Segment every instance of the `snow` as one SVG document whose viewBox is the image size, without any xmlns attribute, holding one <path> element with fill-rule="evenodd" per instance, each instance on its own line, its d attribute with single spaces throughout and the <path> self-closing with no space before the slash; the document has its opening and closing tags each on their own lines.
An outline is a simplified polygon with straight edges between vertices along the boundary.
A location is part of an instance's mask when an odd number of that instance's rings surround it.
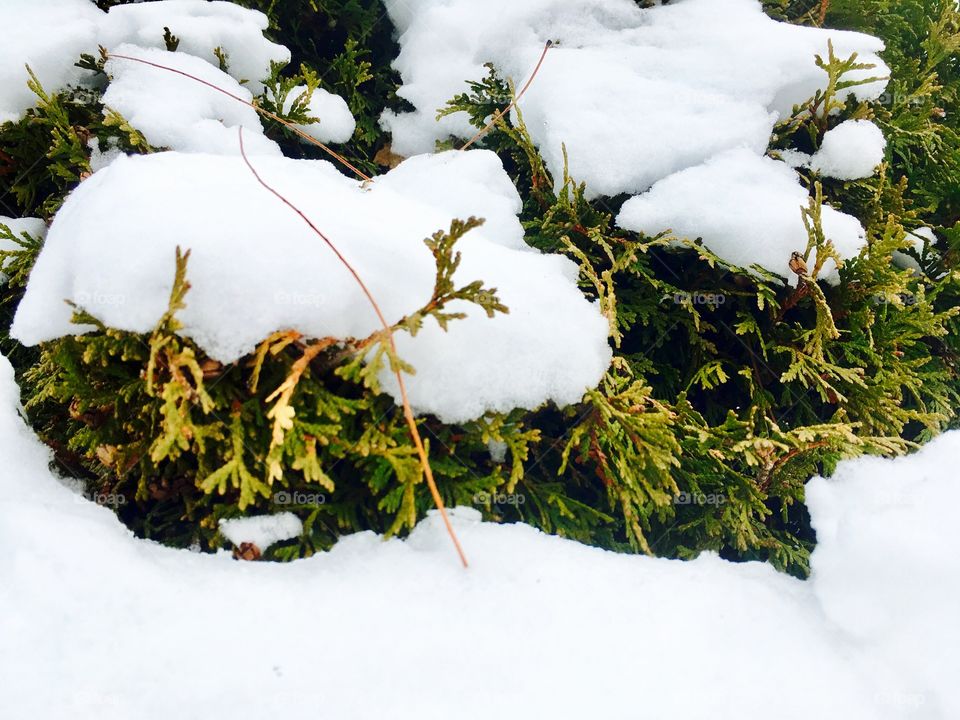
<svg viewBox="0 0 960 720">
<path fill-rule="evenodd" d="M 881 130 L 873 122 L 866 120 L 847 120 L 825 133 L 820 149 L 816 152 L 810 161 L 809 167 L 824 176 L 842 180 L 855 180 L 871 177 L 883 160 L 886 146 L 886 141 Z"/>
<path fill-rule="evenodd" d="M 262 89 L 261 81 L 269 75 L 271 61 L 287 63 L 291 55 L 286 48 L 266 40 L 263 33 L 267 26 L 267 17 L 260 12 L 243 8 L 228 2 L 206 2 L 202 0 L 172 0 L 117 6 L 104 14 L 89 0 L 3 0 L 0 4 L 0 26 L 9 29 L 0 48 L 0 122 L 15 120 L 36 103 L 36 97 L 26 86 L 28 77 L 24 65 L 29 64 L 48 93 L 90 81 L 91 74 L 74 66 L 82 53 L 97 54 L 99 44 L 112 50 L 127 42 L 146 48 L 164 48 L 164 26 L 169 27 L 180 40 L 179 50 L 202 58 L 215 66 L 219 65 L 213 49 L 220 47 L 227 53 L 230 74 L 257 95 Z"/>
<path fill-rule="evenodd" d="M 88 0 L 3 0 L 0 4 L 0 26 L 6 29 L 0 48 L 0 123 L 17 120 L 26 110 L 36 104 L 36 95 L 27 88 L 28 75 L 24 65 L 29 65 L 46 91 L 51 92 L 70 84 L 78 84 L 85 72 L 73 66 L 83 52 L 96 52 L 98 26 L 102 13 Z"/>
<path fill-rule="evenodd" d="M 142 133 L 151 146 L 189 152 L 205 152 L 221 154 L 239 154 L 237 126 L 245 128 L 245 146 L 250 155 L 281 155 L 280 147 L 264 136 L 258 113 L 252 108 L 192 79 L 144 64 L 120 58 L 110 58 L 104 69 L 112 79 L 103 97 L 104 108 L 116 110 L 134 127 Z M 134 57 L 169 67 L 195 76 L 249 102 L 253 101 L 253 95 L 228 75 L 200 58 L 181 52 L 172 53 L 164 50 L 142 48 L 132 45 L 120 45 L 113 50 L 116 54 Z"/>
<path fill-rule="evenodd" d="M 809 204 L 808 193 L 800 183 L 796 172 L 783 162 L 756 155 L 744 148 L 727 152 L 699 166 L 682 171 L 659 182 L 646 194 L 628 199 L 616 221 L 621 227 L 653 236 L 670 228 L 679 237 L 702 238 L 706 246 L 725 260 L 741 267 L 757 264 L 786 278 L 793 277 L 788 265 L 792 251 L 806 251 L 808 239 L 801 212 Z M 839 255 L 844 259 L 856 256 L 865 243 L 865 231 L 857 219 L 825 205 L 821 208 L 823 229 L 827 238 L 833 240 Z M 839 280 L 832 260 L 827 263 L 827 280 L 835 283 Z"/>
<path fill-rule="evenodd" d="M 368 301 L 346 269 L 298 217 L 257 183 L 239 157 L 169 152 L 137 157 L 121 157 L 76 188 L 55 218 L 13 322 L 12 335 L 28 345 L 89 329 L 72 325 L 68 300 L 78 303 L 111 328 L 149 332 L 165 312 L 173 279 L 175 247 L 192 250 L 188 275 L 192 287 L 181 315 L 184 333 L 222 363 L 235 361 L 276 330 L 295 329 L 309 337 L 364 338 L 381 328 Z M 435 262 L 423 239 L 470 215 L 488 218 L 487 226 L 471 231 L 458 245 L 464 256 L 454 281 L 461 285 L 481 279 L 511 311 L 490 319 L 480 307 L 457 300 L 447 310 L 466 312 L 469 318 L 451 323 L 446 333 L 430 318 L 416 337 L 397 333 L 399 355 L 418 370 L 407 382 L 413 408 L 453 423 L 519 407 L 533 409 L 550 399 L 560 405 L 575 403 L 601 379 L 611 359 L 607 321 L 577 287 L 578 266 L 563 256 L 542 254 L 523 245 L 519 197 L 496 155 L 488 151 L 452 152 L 409 160 L 367 187 L 341 174 L 330 163 L 260 156 L 253 161 L 264 178 L 309 215 L 355 266 L 392 324 L 421 308 L 432 297 Z M 396 379 L 387 370 L 382 378 L 385 389 L 397 397 Z"/>
<path fill-rule="evenodd" d="M 0 225 L 6 226 L 12 234 L 19 238 L 25 233 L 35 239 L 41 239 L 45 236 L 47 229 L 45 222 L 39 218 L 13 218 L 0 216 Z M 0 240 L 0 249 L 5 250 L 16 249 L 18 246 L 8 240 Z"/>
<path fill-rule="evenodd" d="M 340 96 L 329 92 L 322 88 L 316 88 L 312 92 L 308 106 L 308 114 L 321 122 L 316 123 L 297 125 L 299 129 L 319 141 L 325 143 L 347 143 L 352 137 L 356 128 L 356 122 L 345 100 Z M 296 86 L 286 99 L 284 111 L 288 112 L 294 103 L 309 89 L 305 86 Z"/>
<path fill-rule="evenodd" d="M 25 233 L 34 239 L 41 239 L 46 235 L 47 227 L 44 221 L 39 218 L 11 218 L 0 215 L 0 226 L 5 226 L 19 240 Z M 18 244 L 6 238 L 0 238 L 0 250 L 6 251 L 21 249 Z M 3 272 L 4 267 L 0 264 L 0 285 L 6 282 L 7 278 Z"/>
<path fill-rule="evenodd" d="M 960 625 L 955 614 L 960 593 L 960 557 L 948 541 L 955 528 L 954 510 L 960 503 L 960 488 L 955 469 L 960 443 L 960 431 L 954 431 L 928 444 L 914 456 L 893 460 L 869 458 L 841 465 L 832 480 L 815 479 L 808 485 L 807 496 L 819 542 L 813 556 L 812 586 L 828 620 L 841 627 L 852 638 L 871 649 L 864 669 L 874 673 L 885 694 L 921 706 L 917 717 L 960 718 L 960 695 L 956 683 L 956 668 L 960 666 Z M 895 658 L 914 659 L 900 664 Z"/>
<path fill-rule="evenodd" d="M 219 530 L 235 547 L 240 547 L 242 543 L 253 543 L 261 552 L 274 544 L 300 536 L 303 531 L 303 524 L 297 516 L 289 512 L 266 516 L 256 516 L 219 520 Z"/>
<path fill-rule="evenodd" d="M 519 86 L 528 77 L 548 39 L 557 42 L 520 105 L 533 139 L 558 183 L 563 175 L 562 144 L 569 150 L 571 175 L 586 184 L 590 196 L 640 193 L 670 174 L 701 164 L 719 153 L 744 146 L 761 155 L 768 146 L 773 124 L 826 85 L 826 74 L 814 64 L 815 54 L 825 55 L 831 39 L 838 57 L 858 52 L 861 62 L 876 64 L 875 70 L 853 72 L 848 79 L 884 76 L 889 71 L 877 54 L 884 48 L 881 40 L 857 33 L 801 27 L 773 21 L 763 13 L 759 0 L 686 0 L 641 10 L 633 0 L 498 0 L 386 0 L 388 10 L 400 33 L 401 52 L 394 64 L 405 82 L 397 94 L 413 104 L 415 112 L 383 115 L 383 125 L 393 133 L 393 152 L 404 155 L 433 151 L 434 143 L 451 135 L 469 139 L 475 133 L 464 112 L 436 121 L 437 109 L 466 87 L 466 81 L 483 79 L 487 61 Z M 877 99 L 885 89 L 885 79 L 848 90 L 861 99 Z"/>
<path fill-rule="evenodd" d="M 934 230 L 929 227 L 921 227 L 907 234 L 908 238 L 913 240 L 916 250 L 922 252 L 927 245 L 933 245 L 937 243 L 938 239 Z"/>
<path fill-rule="evenodd" d="M 269 41 L 262 35 L 268 26 L 268 19 L 263 13 L 245 8 L 228 1 L 186 0 L 163 0 L 113 7 L 103 19 L 100 41 L 109 51 L 124 43 L 132 43 L 142 47 L 164 49 L 164 27 L 168 27 L 179 40 L 178 51 L 200 57 L 216 67 L 220 64 L 213 51 L 219 47 L 226 53 L 229 74 L 249 88 L 254 95 L 262 92 L 263 87 L 261 81 L 269 76 L 271 62 L 289 63 L 291 53 L 284 47 Z"/>
<path fill-rule="evenodd" d="M 92 172 L 96 172 L 112 163 L 118 157 L 124 153 L 118 145 L 116 138 L 110 137 L 108 141 L 107 147 L 101 149 L 99 139 L 95 137 L 91 137 L 88 143 L 90 151 L 90 157 L 89 162 Z"/>
<path fill-rule="evenodd" d="M 921 227 L 913 231 L 906 233 L 906 239 L 911 241 L 916 252 L 922 255 L 926 251 L 927 247 L 937 243 L 937 238 L 933 229 L 928 227 Z M 893 251 L 892 256 L 893 264 L 899 268 L 912 271 L 913 274 L 921 275 L 923 271 L 919 262 L 912 256 L 905 252 L 899 251 Z"/>
<path fill-rule="evenodd" d="M 688 720 L 731 718 L 791 720 L 840 717 L 851 720 L 948 720 L 960 716 L 960 695 L 952 673 L 960 661 L 960 628 L 955 619 L 960 562 L 946 539 L 952 536 L 951 511 L 960 499 L 954 471 L 960 433 L 949 433 L 908 459 L 847 461 L 832 479 L 810 483 L 810 506 L 820 539 L 809 582 L 797 581 L 761 564 L 731 564 L 709 553 L 689 562 L 619 555 L 543 534 L 527 526 L 483 524 L 475 511 L 459 508 L 451 514 L 472 565 L 463 571 L 435 514 L 420 524 L 409 539 L 384 541 L 369 532 L 344 538 L 331 552 L 288 564 L 235 562 L 227 553 L 204 555 L 135 539 L 107 509 L 87 501 L 49 474 L 49 455 L 16 414 L 17 391 L 8 362 L 0 359 L 0 434 L 5 462 L 0 465 L 0 616 L 1 715 L 15 718 L 95 717 L 107 720 L 186 718 L 417 718 L 642 717 Z"/>
</svg>

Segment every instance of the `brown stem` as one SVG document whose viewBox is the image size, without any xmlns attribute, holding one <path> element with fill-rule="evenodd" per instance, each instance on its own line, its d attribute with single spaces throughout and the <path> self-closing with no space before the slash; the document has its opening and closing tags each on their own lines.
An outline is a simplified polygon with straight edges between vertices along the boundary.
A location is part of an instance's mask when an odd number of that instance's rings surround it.
<svg viewBox="0 0 960 720">
<path fill-rule="evenodd" d="M 183 76 L 195 81 L 250 107 L 260 114 L 274 120 L 293 132 L 304 140 L 320 148 L 338 161 L 362 179 L 369 182 L 371 178 L 358 169 L 342 156 L 323 143 L 304 132 L 293 124 L 274 113 L 246 100 L 192 74 L 167 66 L 140 58 L 108 52 L 106 56 L 136 62 Z"/>
<path fill-rule="evenodd" d="M 778 323 L 782 322 L 786 313 L 793 308 L 804 298 L 809 294 L 810 290 L 807 281 L 802 281 L 784 303 L 777 316 L 775 322 Z"/>
<path fill-rule="evenodd" d="M 295 205 L 278 191 L 263 180 L 246 155 L 243 140 L 243 126 L 238 128 L 241 156 L 258 183 L 282 202 L 302 219 L 318 237 L 320 237 L 354 278 L 374 310 L 383 328 L 392 353 L 396 356 L 397 352 L 392 329 L 372 294 L 355 269 L 341 253 L 330 239 Z M 464 567 L 468 567 L 468 561 L 450 521 L 433 475 L 428 456 L 419 433 L 414 415 L 411 407 L 402 373 L 399 369 L 393 369 L 400 392 L 404 415 L 411 437 L 413 441 L 432 497 Z"/>
<path fill-rule="evenodd" d="M 540 70 L 548 52 L 553 45 L 552 41 L 548 39 L 537 64 L 530 77 L 521 90 L 504 110 L 498 110 L 494 115 L 493 119 L 462 147 L 461 150 L 465 151 L 477 141 L 497 123 L 500 119 L 508 114 L 516 105 L 530 87 Z"/>
</svg>

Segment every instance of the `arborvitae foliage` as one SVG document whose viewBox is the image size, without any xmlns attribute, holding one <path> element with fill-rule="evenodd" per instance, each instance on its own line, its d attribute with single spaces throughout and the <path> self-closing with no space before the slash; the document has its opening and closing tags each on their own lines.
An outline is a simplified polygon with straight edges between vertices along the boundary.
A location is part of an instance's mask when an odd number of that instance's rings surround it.
<svg viewBox="0 0 960 720">
<path fill-rule="evenodd" d="M 357 121 L 357 130 L 346 155 L 369 174 L 375 174 L 378 165 L 372 160 L 385 143 L 378 119 L 385 108 L 401 106 L 395 93 L 400 78 L 389 66 L 400 50 L 393 37 L 393 29 L 381 0 L 240 0 L 239 3 L 266 13 L 270 20 L 269 37 L 291 49 L 293 58 L 290 68 L 306 67 L 315 73 L 319 86 L 344 97 Z"/>
<path fill-rule="evenodd" d="M 875 108 L 876 117 L 891 146 L 889 177 L 893 182 L 906 175 L 910 180 L 907 195 L 924 214 L 924 220 L 934 225 L 952 227 L 960 220 L 960 114 L 956 111 L 960 105 L 960 14 L 953 0 L 833 0 L 826 20 L 833 27 L 852 27 L 881 36 L 888 46 L 883 58 L 891 67 L 891 81 L 887 91 Z"/>
<path fill-rule="evenodd" d="M 801 171 L 811 194 L 805 217 L 809 238 L 794 278 L 779 278 L 758 267 L 732 268 L 699 243 L 667 236 L 647 237 L 619 230 L 612 220 L 623 199 L 589 201 L 573 177 L 551 178 L 522 122 L 501 119 L 480 144 L 498 152 L 521 192 L 528 243 L 545 251 L 566 254 L 579 264 L 581 286 L 608 318 L 615 360 L 604 380 L 575 406 L 489 415 L 461 426 L 420 418 L 438 485 L 447 504 L 477 506 L 490 520 L 522 520 L 551 532 L 605 547 L 687 559 L 708 548 L 737 559 L 764 559 L 802 576 L 814 541 L 803 502 L 805 482 L 816 473 L 830 473 L 839 460 L 865 453 L 895 455 L 909 451 L 956 421 L 960 348 L 960 233 L 956 209 L 958 142 L 957 10 L 948 0 L 798 2 L 774 0 L 767 9 L 793 21 L 817 24 L 826 10 L 828 22 L 877 33 L 887 40 L 894 79 L 887 97 L 869 105 L 840 99 L 847 73 L 860 62 L 826 50 L 819 61 L 830 87 L 779 123 L 769 151 L 816 150 L 827 130 L 850 118 L 876 119 L 891 141 L 887 161 L 875 178 L 844 183 Z M 305 521 L 304 536 L 271 550 L 265 557 L 290 560 L 330 546 L 340 534 L 361 529 L 403 533 L 432 506 L 402 415 L 375 382 L 383 363 L 397 363 L 383 337 L 307 339 L 280 327 L 248 357 L 223 367 L 177 333 L 177 312 L 190 301 L 188 253 L 170 260 L 176 279 L 168 313 L 149 336 L 108 329 L 77 307 L 77 319 L 99 330 L 45 344 L 38 352 L 2 346 L 17 366 L 30 418 L 67 472 L 85 479 L 98 497 L 126 499 L 116 512 L 137 534 L 180 546 L 220 547 L 218 520 L 246 514 L 292 510 Z M 294 48 L 294 64 L 275 69 L 259 104 L 276 112 L 295 86 L 326 87 L 347 97 L 360 123 L 350 158 L 369 161 L 385 144 L 375 118 L 392 100 L 395 79 L 387 66 L 396 51 L 380 6 L 371 0 L 247 1 L 268 13 L 274 39 Z M 21 214 L 50 216 L 89 168 L 89 139 L 130 152 L 154 151 L 120 116 L 103 117 L 97 90 L 49 95 L 37 87 L 38 105 L 23 121 L 0 126 L 0 157 L 12 168 L 0 180 Z M 476 224 L 468 220 L 426 240 L 438 264 L 435 294 L 423 309 L 398 323 L 396 332 L 416 332 L 423 321 L 458 322 L 444 307 L 452 298 L 473 301 L 492 314 L 508 311 L 483 284 L 455 287 L 456 241 Z M 821 282 L 822 262 L 832 252 L 819 223 L 823 201 L 861 218 L 868 232 L 868 246 L 840 269 L 839 286 Z M 492 70 L 439 112 L 465 112 L 479 129 L 513 95 L 513 86 Z M 2 291 L 5 329 L 41 243 L 0 230 L 0 237 L 18 243 L 0 256 L 9 281 Z M 272 122 L 266 131 L 294 156 L 314 152 Z M 907 232 L 932 225 L 939 239 L 917 253 Z M 284 116 L 304 123 L 306 94 Z M 82 64 L 96 75 L 100 61 L 89 56 Z M 904 255 L 921 269 L 902 269 Z"/>
<path fill-rule="evenodd" d="M 815 472 L 829 472 L 839 459 L 863 452 L 897 455 L 946 428 L 954 420 L 958 397 L 956 231 L 941 227 L 942 205 L 921 207 L 911 198 L 912 167 L 904 166 L 891 142 L 891 160 L 874 179 L 850 183 L 823 180 L 807 173 L 812 203 L 806 217 L 810 244 L 800 250 L 808 262 L 815 248 L 821 264 L 832 253 L 821 231 L 818 207 L 825 200 L 863 219 L 870 241 L 860 256 L 841 268 L 841 284 L 835 288 L 816 281 L 821 267 L 813 267 L 792 286 L 760 270 L 729 267 L 698 244 L 685 241 L 688 250 L 677 250 L 674 237 L 643 238 L 614 228 L 611 218 L 618 202 L 587 202 L 572 178 L 564 178 L 559 194 L 524 129 L 520 112 L 516 126 L 501 120 L 485 142 L 504 156 L 526 199 L 528 241 L 544 250 L 567 253 L 581 264 L 583 289 L 600 300 L 611 322 L 611 340 L 618 349 L 618 362 L 602 389 L 587 396 L 586 423 L 581 408 L 569 412 L 576 422 L 541 428 L 549 449 L 552 435 L 570 443 L 556 471 L 570 483 L 583 472 L 581 487 L 590 487 L 589 476 L 599 476 L 625 539 L 636 548 L 685 557 L 707 547 L 740 557 L 768 557 L 780 566 L 802 571 L 811 536 L 801 507 L 804 482 Z M 831 51 L 818 61 L 829 79 L 828 90 L 801 106 L 777 128 L 771 155 L 779 149 L 817 150 L 825 132 L 846 119 L 888 117 L 888 123 L 905 122 L 903 114 L 882 105 L 839 101 L 849 71 L 863 68 L 856 58 L 837 58 Z M 512 88 L 492 73 L 452 101 L 443 113 L 466 112 L 479 128 Z M 945 238 L 918 257 L 906 232 L 931 222 Z M 898 269 L 893 253 L 915 255 L 923 271 Z M 618 414 L 608 403 L 631 389 L 630 412 Z M 930 22 L 931 38 L 957 17 L 956 10 Z M 957 154 L 960 145 L 947 135 L 939 151 Z M 655 428 L 666 425 L 673 444 L 663 443 Z M 677 498 L 704 501 L 704 507 L 677 505 Z M 545 457 L 536 472 L 554 470 Z M 659 426 L 646 416 L 655 407 Z M 597 508 L 602 499 L 595 497 L 584 502 Z"/>
</svg>

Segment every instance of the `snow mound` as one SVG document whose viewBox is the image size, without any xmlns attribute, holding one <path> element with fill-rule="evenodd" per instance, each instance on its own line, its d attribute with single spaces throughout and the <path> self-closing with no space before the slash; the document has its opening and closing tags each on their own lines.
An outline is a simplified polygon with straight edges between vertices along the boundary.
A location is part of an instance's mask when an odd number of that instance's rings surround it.
<svg viewBox="0 0 960 720">
<path fill-rule="evenodd" d="M 102 20 L 100 41 L 109 51 L 124 43 L 130 43 L 143 47 L 165 49 L 164 28 L 169 27 L 172 34 L 179 39 L 178 51 L 203 58 L 210 63 L 219 66 L 219 61 L 213 51 L 219 47 L 226 55 L 229 74 L 247 86 L 256 95 L 264 89 L 260 82 L 269 75 L 271 62 L 286 63 L 290 61 L 290 53 L 285 47 L 268 41 L 262 33 L 268 28 L 268 19 L 262 12 L 247 9 L 229 1 L 185 0 L 162 0 L 113 7 Z"/>
<path fill-rule="evenodd" d="M 849 79 L 885 76 L 889 70 L 877 54 L 884 48 L 881 40 L 858 33 L 801 27 L 774 21 L 764 14 L 759 0 L 688 0 L 642 9 L 632 0 L 503 0 L 386 0 L 388 11 L 400 33 L 401 52 L 394 64 L 405 82 L 398 94 L 413 104 L 415 112 L 383 115 L 384 126 L 393 133 L 393 151 L 405 155 L 432 151 L 436 141 L 452 136 L 470 138 L 475 133 L 464 112 L 436 121 L 436 111 L 466 87 L 466 81 L 485 77 L 484 63 L 492 62 L 501 74 L 521 85 L 529 74 L 548 40 L 557 42 L 520 105 L 532 136 L 555 179 L 563 178 L 563 143 L 569 150 L 571 176 L 586 183 L 591 196 L 642 192 L 661 179 L 731 148 L 748 147 L 757 154 L 765 153 L 774 123 L 826 85 L 826 74 L 815 65 L 815 54 L 826 55 L 830 40 L 841 58 L 857 52 L 862 62 L 876 64 L 875 70 L 852 72 Z M 877 81 L 848 90 L 864 100 L 881 96 L 887 81 Z"/>
<path fill-rule="evenodd" d="M 180 39 L 179 50 L 219 66 L 214 51 L 218 47 L 228 55 L 228 72 L 256 94 L 262 91 L 261 81 L 269 75 L 271 62 L 289 62 L 290 54 L 287 49 L 267 40 L 262 34 L 269 24 L 264 13 L 243 8 L 230 2 L 207 2 L 203 0 L 166 0 L 117 6 L 105 14 L 89 0 L 3 0 L 0 4 L 0 27 L 8 29 L 0 49 L 0 122 L 15 120 L 36 103 L 36 97 L 27 87 L 27 75 L 24 65 L 29 64 L 48 93 L 89 80 L 91 74 L 74 66 L 83 52 L 96 55 L 99 44 L 112 51 L 126 42 L 143 47 L 164 49 L 164 26 Z"/>
<path fill-rule="evenodd" d="M 302 131 L 322 143 L 347 143 L 352 137 L 356 128 L 356 122 L 345 100 L 340 96 L 329 92 L 322 88 L 316 88 L 312 93 L 308 107 L 308 113 L 321 122 L 296 126 Z M 307 86 L 297 86 L 290 93 L 285 103 L 284 111 L 288 112 L 298 98 L 307 90 Z"/>
<path fill-rule="evenodd" d="M 78 84 L 86 73 L 73 65 L 83 52 L 96 52 L 99 26 L 103 14 L 88 0 L 3 0 L 0 4 L 0 27 L 5 28 L 3 41 L 0 45 L 0 123 L 17 120 L 29 108 L 36 104 L 36 95 L 27 88 L 28 75 L 24 65 L 29 65 L 46 91 L 52 92 L 71 84 Z"/>
<path fill-rule="evenodd" d="M 103 97 L 104 108 L 117 111 L 155 147 L 168 148 L 186 152 L 204 152 L 220 154 L 239 154 L 237 127 L 245 128 L 245 145 L 249 154 L 281 155 L 280 147 L 264 136 L 258 113 L 252 108 L 192 79 L 134 61 L 110 57 L 104 69 L 112 79 Z M 135 57 L 191 74 L 248 102 L 253 101 L 253 95 L 235 80 L 206 61 L 186 53 L 144 48 L 133 45 L 120 45 L 112 49 L 116 54 Z"/>
<path fill-rule="evenodd" d="M 451 516 L 472 563 L 463 571 L 435 514 L 420 524 L 409 539 L 384 541 L 369 532 L 345 538 L 331 552 L 289 564 L 237 563 L 226 552 L 213 556 L 169 549 L 132 537 L 111 512 L 80 497 L 49 474 L 49 455 L 16 414 L 17 390 L 9 363 L 0 357 L 0 548 L 1 711 L 5 717 L 165 720 L 171 717 L 209 717 L 361 720 L 369 717 L 560 718 L 619 717 L 642 704 L 644 717 L 696 720 L 731 718 L 786 720 L 821 718 L 856 720 L 952 720 L 960 715 L 960 693 L 950 671 L 959 665 L 960 631 L 954 617 L 960 566 L 947 541 L 954 531 L 945 520 L 958 499 L 953 460 L 960 451 L 960 433 L 950 433 L 909 459 L 845 462 L 834 479 L 811 482 L 811 509 L 822 542 L 813 557 L 813 578 L 803 583 L 758 563 L 732 564 L 707 553 L 690 563 L 619 555 L 543 534 L 527 526 L 483 524 L 474 510 L 455 509 Z M 505 662 L 524 669 L 522 682 L 498 681 L 495 692 L 477 690 L 478 678 L 501 677 Z"/>
<path fill-rule="evenodd" d="M 848 120 L 830 130 L 825 134 L 820 148 L 810 161 L 809 167 L 824 176 L 841 180 L 855 180 L 871 177 L 883 160 L 886 147 L 886 141 L 881 130 L 873 122 L 865 120 Z"/>
<path fill-rule="evenodd" d="M 303 524 L 297 516 L 289 512 L 272 515 L 247 517 L 224 520 L 220 520 L 219 525 L 220 532 L 236 547 L 240 547 L 242 543 L 253 543 L 261 551 L 276 543 L 298 537 L 303 531 Z"/>
<path fill-rule="evenodd" d="M 955 534 L 955 509 L 960 503 L 960 489 L 955 468 L 960 446 L 960 431 L 954 431 L 931 442 L 914 456 L 891 460 L 871 457 L 840 465 L 832 480 L 817 478 L 808 485 L 807 497 L 819 543 L 812 557 L 812 586 L 827 618 L 872 650 L 863 667 L 877 674 L 877 682 L 885 688 L 879 696 L 904 706 L 903 717 L 960 718 L 960 695 L 956 683 L 956 668 L 960 666 L 960 625 L 956 618 L 960 584 L 960 557 L 948 539 Z M 895 663 L 894 658 L 914 658 L 912 662 Z"/>
<path fill-rule="evenodd" d="M 381 327 L 368 301 L 347 270 L 297 216 L 258 184 L 239 157 L 173 153 L 121 158 L 79 185 L 57 214 L 16 315 L 11 333 L 28 345 L 89 329 L 72 325 L 68 300 L 79 304 L 108 326 L 135 332 L 149 332 L 165 311 L 173 279 L 175 247 L 192 250 L 188 275 L 192 288 L 181 316 L 185 333 L 219 361 L 235 361 L 276 330 L 293 328 L 309 337 L 364 338 Z M 435 274 L 433 256 L 422 240 L 468 214 L 489 218 L 488 226 L 469 232 L 458 245 L 464 257 L 454 280 L 461 285 L 481 279 L 511 311 L 491 319 L 477 306 L 458 300 L 447 307 L 469 315 L 444 331 L 430 318 L 416 338 L 397 333 L 399 354 L 418 370 L 407 382 L 414 407 L 452 423 L 518 407 L 535 408 L 549 399 L 561 405 L 574 403 L 599 382 L 611 359 L 606 319 L 577 287 L 578 266 L 564 256 L 543 254 L 523 246 L 519 197 L 496 155 L 488 151 L 453 152 L 410 160 L 367 187 L 342 175 L 329 162 L 260 157 L 253 160 L 262 176 L 308 215 L 340 249 L 366 282 L 391 324 L 422 307 L 432 296 Z M 396 396 L 395 379 L 387 371 L 383 385 Z"/>
<path fill-rule="evenodd" d="M 757 264 L 784 277 L 793 277 L 788 265 L 792 251 L 804 252 L 809 241 L 802 217 L 802 209 L 809 205 L 809 193 L 803 188 L 795 171 L 784 163 L 741 149 L 727 152 L 699 166 L 682 171 L 659 182 L 646 194 L 628 199 L 616 221 L 622 228 L 651 235 L 670 229 L 678 236 L 693 239 L 701 237 L 707 247 L 725 260 L 741 267 Z M 827 238 L 833 240 L 839 255 L 844 259 L 856 256 L 865 243 L 865 231 L 857 219 L 825 205 L 821 208 L 823 229 Z M 838 282 L 835 268 L 826 275 L 827 281 Z"/>
</svg>

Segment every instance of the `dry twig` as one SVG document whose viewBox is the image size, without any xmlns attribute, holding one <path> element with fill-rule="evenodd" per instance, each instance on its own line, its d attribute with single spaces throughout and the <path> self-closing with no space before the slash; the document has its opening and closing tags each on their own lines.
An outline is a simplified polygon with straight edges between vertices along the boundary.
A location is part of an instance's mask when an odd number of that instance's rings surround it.
<svg viewBox="0 0 960 720">
<path fill-rule="evenodd" d="M 281 201 L 301 218 L 318 237 L 322 239 L 352 276 L 359 286 L 374 310 L 383 328 L 384 334 L 394 356 L 397 354 L 392 328 L 386 319 L 373 295 L 355 269 L 341 253 L 333 242 L 309 219 L 306 214 L 260 176 L 245 152 L 243 140 L 243 127 L 238 128 L 241 154 L 245 163 L 259 184 Z M 410 434 L 415 446 L 426 481 L 436 506 L 464 567 L 468 567 L 468 562 L 447 514 L 445 506 L 434 479 L 428 456 L 421 438 L 409 400 L 401 369 L 393 368 L 398 383 L 404 415 Z"/>
</svg>

